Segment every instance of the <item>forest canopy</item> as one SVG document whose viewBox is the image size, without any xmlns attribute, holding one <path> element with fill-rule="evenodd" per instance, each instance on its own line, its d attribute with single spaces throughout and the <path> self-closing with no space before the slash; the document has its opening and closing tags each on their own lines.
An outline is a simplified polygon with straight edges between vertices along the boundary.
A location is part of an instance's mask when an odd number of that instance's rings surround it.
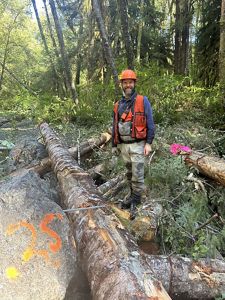
<svg viewBox="0 0 225 300">
<path fill-rule="evenodd" d="M 34 118 L 44 118 L 51 121 L 74 120 L 102 122 L 109 119 L 113 103 L 120 92 L 118 85 L 118 74 L 125 68 L 133 68 L 138 72 L 138 86 L 141 92 L 147 94 L 152 102 L 157 122 L 167 121 L 174 122 L 188 111 L 189 118 L 196 108 L 204 107 L 204 115 L 216 113 L 210 122 L 211 126 L 219 126 L 224 107 L 225 56 L 224 13 L 224 1 L 218 0 L 158 1 L 140 0 L 136 1 L 116 0 L 107 1 L 33 0 L 2 0 L 0 6 L 0 101 L 4 110 L 14 110 L 21 114 L 27 114 Z M 99 105 L 102 105 L 102 115 L 98 113 Z"/>
</svg>

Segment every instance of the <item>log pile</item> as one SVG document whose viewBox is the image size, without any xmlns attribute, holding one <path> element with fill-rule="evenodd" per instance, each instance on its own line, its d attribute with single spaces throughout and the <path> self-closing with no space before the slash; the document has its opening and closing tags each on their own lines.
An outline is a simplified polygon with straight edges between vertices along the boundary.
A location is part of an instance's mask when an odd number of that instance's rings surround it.
<svg viewBox="0 0 225 300">
<path fill-rule="evenodd" d="M 93 299 L 175 299 L 213 299 L 225 293 L 225 264 L 222 260 L 204 259 L 195 260 L 178 256 L 146 255 L 136 243 L 138 238 L 147 243 L 154 243 L 157 226 L 157 218 L 163 211 L 157 201 L 145 206 L 140 209 L 139 214 L 133 221 L 129 220 L 129 211 L 120 209 L 113 201 L 120 191 L 126 188 L 127 184 L 124 173 L 98 187 L 94 183 L 93 178 L 98 181 L 105 180 L 104 173 L 104 165 L 99 165 L 86 172 L 72 158 L 78 159 L 78 155 L 83 156 L 91 152 L 94 148 L 99 147 L 109 141 L 111 136 L 106 133 L 95 139 L 91 139 L 80 144 L 80 148 L 74 147 L 68 150 L 64 148 L 61 142 L 45 122 L 39 126 L 47 147 L 49 158 L 42 160 L 40 164 L 26 168 L 33 170 L 41 176 L 53 169 L 60 185 L 62 198 L 62 206 L 69 210 L 68 215 L 71 222 L 78 255 L 78 260 L 87 278 Z M 185 163 L 189 166 L 194 166 L 199 172 L 225 186 L 225 160 L 195 152 L 185 158 Z M 20 172 L 14 173 L 14 177 Z"/>
<path fill-rule="evenodd" d="M 77 214 L 71 214 L 71 218 L 74 226 L 74 235 L 79 256 L 82 267 L 86 274 L 91 288 L 93 299 L 171 299 L 161 284 L 154 276 L 154 272 L 149 269 L 144 261 L 132 236 L 125 230 L 123 226 L 107 206 L 105 209 L 86 210 L 81 211 Z M 86 207 L 106 203 L 99 192 L 97 192 L 95 185 L 89 174 L 81 169 L 72 158 L 69 152 L 64 148 L 59 140 L 54 134 L 47 124 L 43 123 L 40 127 L 41 132 L 46 144 L 49 155 L 54 171 L 57 175 L 63 196 L 63 202 L 66 207 L 73 208 Z"/>
<path fill-rule="evenodd" d="M 105 199 L 114 199 L 112 191 L 122 184 L 124 187 L 123 175 L 97 188 L 89 174 L 81 169 L 51 130 L 46 123 L 40 126 L 41 132 L 45 140 L 52 166 L 57 176 L 62 192 L 62 205 L 67 208 L 72 209 L 87 208 L 86 210 L 75 211 L 70 213 L 76 245 L 81 265 L 88 279 L 93 299 L 170 299 L 170 295 L 174 299 L 212 299 L 221 295 L 225 290 L 225 262 L 218 260 L 203 259 L 196 261 L 178 256 L 147 255 L 140 251 L 134 239 L 125 228 L 119 219 L 129 219 L 129 212 L 121 210 Z M 105 208 L 89 209 L 88 207 L 98 206 L 103 204 Z"/>
</svg>

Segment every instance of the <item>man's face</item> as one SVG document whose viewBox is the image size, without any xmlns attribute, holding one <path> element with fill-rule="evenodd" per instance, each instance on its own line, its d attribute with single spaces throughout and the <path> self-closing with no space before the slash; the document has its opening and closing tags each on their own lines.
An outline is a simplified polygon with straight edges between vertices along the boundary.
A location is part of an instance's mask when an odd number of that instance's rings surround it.
<svg viewBox="0 0 225 300">
<path fill-rule="evenodd" d="M 124 92 L 126 97 L 132 96 L 131 95 L 133 90 L 135 86 L 135 80 L 131 79 L 125 79 L 127 80 L 122 80 L 122 88 Z"/>
</svg>

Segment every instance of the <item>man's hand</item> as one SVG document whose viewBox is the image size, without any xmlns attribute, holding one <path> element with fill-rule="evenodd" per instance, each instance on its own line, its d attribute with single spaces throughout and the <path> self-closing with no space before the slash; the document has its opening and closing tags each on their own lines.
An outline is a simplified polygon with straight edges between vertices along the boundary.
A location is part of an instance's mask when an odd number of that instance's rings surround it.
<svg viewBox="0 0 225 300">
<path fill-rule="evenodd" d="M 120 153 L 118 148 L 116 147 L 112 147 L 112 155 L 115 156 L 119 156 L 119 152 Z"/>
<path fill-rule="evenodd" d="M 152 153 L 152 148 L 150 144 L 146 143 L 144 149 L 144 156 L 148 156 L 150 153 L 151 151 Z"/>
</svg>

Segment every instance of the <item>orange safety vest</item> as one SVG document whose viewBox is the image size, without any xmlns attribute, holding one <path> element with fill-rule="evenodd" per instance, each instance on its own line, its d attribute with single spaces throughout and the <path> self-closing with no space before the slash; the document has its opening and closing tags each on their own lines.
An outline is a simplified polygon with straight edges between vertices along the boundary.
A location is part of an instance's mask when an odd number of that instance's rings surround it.
<svg viewBox="0 0 225 300">
<path fill-rule="evenodd" d="M 135 101 L 134 99 L 133 111 L 131 107 L 128 113 L 124 113 L 121 115 L 121 119 L 125 122 L 132 121 L 131 137 L 136 139 L 139 140 L 146 139 L 147 133 L 147 124 L 146 117 L 144 111 L 144 97 L 141 95 L 137 95 Z M 120 143 L 118 126 L 119 120 L 118 111 L 119 105 L 119 101 L 117 101 L 114 106 L 114 143 L 116 144 Z"/>
</svg>

